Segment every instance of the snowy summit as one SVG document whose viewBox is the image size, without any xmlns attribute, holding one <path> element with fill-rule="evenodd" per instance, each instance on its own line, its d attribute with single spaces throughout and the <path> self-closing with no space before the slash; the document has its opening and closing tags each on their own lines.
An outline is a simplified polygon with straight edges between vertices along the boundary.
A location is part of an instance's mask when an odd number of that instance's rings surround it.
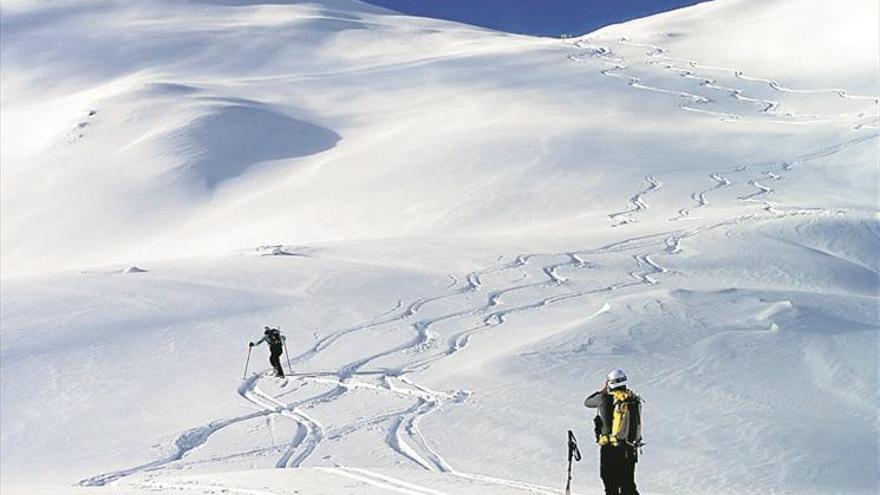
<svg viewBox="0 0 880 495">
<path fill-rule="evenodd" d="M 536 37 L 404 14 L 355 0 L 62 0 L 2 0 L 0 98 L 0 490 L 4 495 L 291 494 L 525 495 L 566 493 L 570 429 L 583 458 L 571 466 L 571 494 L 604 494 L 599 452 L 642 437 L 634 478 L 641 495 L 876 494 L 880 480 L 880 333 L 880 160 L 880 66 L 877 0 L 717 0 L 617 24 L 577 37 Z M 639 430 L 601 426 L 613 398 L 614 419 L 639 417 Z"/>
</svg>

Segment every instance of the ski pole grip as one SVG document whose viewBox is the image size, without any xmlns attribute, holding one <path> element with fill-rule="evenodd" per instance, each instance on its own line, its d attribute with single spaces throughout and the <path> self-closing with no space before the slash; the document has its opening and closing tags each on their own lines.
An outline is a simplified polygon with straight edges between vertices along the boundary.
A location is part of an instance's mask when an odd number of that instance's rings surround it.
<svg viewBox="0 0 880 495">
<path fill-rule="evenodd" d="M 576 439 L 572 430 L 568 430 L 568 441 L 569 459 L 573 458 L 576 462 L 581 460 L 581 454 L 578 447 Z"/>
</svg>

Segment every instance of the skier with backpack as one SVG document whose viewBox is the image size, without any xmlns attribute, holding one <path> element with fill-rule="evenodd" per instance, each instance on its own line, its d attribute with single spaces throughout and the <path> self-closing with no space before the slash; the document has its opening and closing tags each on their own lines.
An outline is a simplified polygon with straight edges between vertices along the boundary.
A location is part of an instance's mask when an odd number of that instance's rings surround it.
<svg viewBox="0 0 880 495">
<path fill-rule="evenodd" d="M 279 329 L 266 326 L 264 329 L 264 336 L 256 342 L 250 342 L 248 347 L 252 348 L 264 342 L 268 344 L 270 352 L 269 362 L 274 369 L 276 376 L 280 377 L 284 377 L 284 371 L 280 362 L 280 356 L 282 355 L 286 341 L 286 337 L 281 333 Z"/>
<path fill-rule="evenodd" d="M 605 495 L 638 495 L 634 479 L 635 465 L 638 459 L 638 449 L 642 445 L 641 428 L 641 398 L 627 388 L 627 377 L 621 369 L 615 369 L 608 373 L 604 387 L 586 398 L 584 405 L 589 408 L 597 409 L 597 415 L 594 419 L 595 436 L 600 449 L 600 475 L 605 487 Z"/>
</svg>

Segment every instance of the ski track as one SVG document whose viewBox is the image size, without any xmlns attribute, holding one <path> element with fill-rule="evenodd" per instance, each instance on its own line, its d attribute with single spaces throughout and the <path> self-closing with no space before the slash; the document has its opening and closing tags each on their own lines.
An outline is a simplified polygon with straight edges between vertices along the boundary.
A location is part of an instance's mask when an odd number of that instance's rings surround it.
<svg viewBox="0 0 880 495">
<path fill-rule="evenodd" d="M 410 375 L 426 369 L 438 361 L 466 349 L 472 336 L 501 327 L 513 314 L 541 310 L 561 302 L 660 284 L 662 276 L 674 273 L 657 260 L 681 254 L 684 241 L 713 230 L 731 228 L 745 222 L 766 221 L 788 216 L 838 213 L 821 208 L 779 206 L 766 199 L 775 191 L 761 182 L 781 180 L 799 164 L 827 157 L 880 136 L 874 132 L 785 160 L 735 167 L 732 172 L 743 173 L 751 167 L 770 167 L 747 181 L 757 191 L 737 197 L 743 203 L 761 202 L 767 214 L 743 213 L 711 224 L 627 238 L 597 248 L 555 253 L 523 253 L 504 263 L 499 256 L 495 264 L 460 278 L 448 274 L 450 282 L 442 291 L 406 303 L 401 298 L 393 308 L 365 322 L 339 329 L 317 340 L 313 346 L 290 360 L 297 364 L 314 360 L 341 339 L 411 320 L 412 338 L 398 345 L 355 360 L 334 371 L 291 374 L 300 383 L 332 384 L 332 389 L 291 404 L 282 400 L 295 389 L 272 397 L 258 386 L 267 373 L 254 374 L 241 382 L 237 393 L 258 409 L 255 413 L 210 422 L 181 433 L 173 443 L 173 452 L 157 460 L 127 469 L 93 476 L 78 482 L 83 486 L 102 486 L 130 475 L 167 468 L 207 442 L 212 434 L 230 425 L 275 414 L 296 422 L 296 432 L 274 465 L 279 468 L 297 468 L 307 462 L 325 439 L 339 439 L 363 428 L 387 424 L 386 447 L 423 469 L 541 494 L 560 494 L 560 490 L 513 480 L 457 471 L 432 447 L 420 428 L 420 421 L 448 405 L 467 401 L 469 391 L 435 391 L 415 381 Z M 683 62 L 666 56 L 663 48 L 621 40 L 617 43 L 649 48 L 648 57 L 666 61 L 665 68 L 678 72 L 682 77 L 701 80 L 700 87 L 729 94 L 734 99 L 758 107 L 761 115 L 775 114 L 780 102 L 747 96 L 737 88 L 723 86 L 694 72 L 705 69 L 729 71 L 743 81 L 766 83 L 778 93 L 834 93 L 842 98 L 878 100 L 836 89 L 806 90 L 788 88 L 773 80 L 750 77 L 735 69 L 706 66 L 686 60 L 687 69 L 677 66 Z M 414 400 L 410 407 L 383 413 L 351 423 L 326 429 L 318 419 L 304 410 L 344 399 L 349 389 L 368 389 Z M 743 116 L 694 107 L 713 101 L 708 96 L 651 86 L 639 79 L 624 74 L 628 64 L 605 47 L 596 47 L 579 41 L 574 44 L 587 52 L 568 57 L 577 62 L 587 55 L 613 67 L 601 71 L 605 76 L 620 79 L 637 89 L 684 98 L 681 110 L 713 114 L 731 122 Z M 627 278 L 597 287 L 584 286 L 577 274 L 600 266 L 588 259 L 627 252 L 635 264 L 635 269 L 624 274 Z M 400 493 L 436 495 L 441 492 L 361 469 L 338 467 L 321 469 Z M 627 209 L 607 215 L 615 227 L 635 222 L 634 216 L 649 209 L 644 196 L 661 189 L 663 183 L 648 175 L 644 188 L 629 198 Z M 690 194 L 694 204 L 679 210 L 675 220 L 686 218 L 695 210 L 709 206 L 708 194 L 734 184 L 719 171 L 708 175 L 715 185 Z M 415 317 L 427 307 L 455 297 L 482 293 L 481 303 L 419 320 Z M 519 271 L 527 279 L 532 271 L 540 276 L 538 281 L 498 286 L 485 284 L 487 276 Z M 364 370 L 370 363 L 390 355 L 414 356 L 397 368 Z M 463 327 L 445 337 L 445 345 L 436 345 L 442 336 L 431 329 L 440 322 L 463 321 Z M 517 305 L 505 305 L 505 297 L 514 294 L 533 295 Z M 267 495 L 271 492 L 227 488 L 232 493 Z M 609 311 L 612 305 L 606 301 L 593 317 Z M 540 259 L 549 259 L 547 265 L 533 263 Z M 380 385 L 359 379 L 368 376 Z"/>
<path fill-rule="evenodd" d="M 611 226 L 616 227 L 636 222 L 632 217 L 632 214 L 645 211 L 648 207 L 644 200 L 644 196 L 658 190 L 662 187 L 662 183 L 651 176 L 646 176 L 643 181 L 648 184 L 640 191 L 628 199 L 628 206 L 625 210 L 607 215 L 612 222 L 615 222 Z"/>
<path fill-rule="evenodd" d="M 823 124 L 839 122 L 855 122 L 853 130 L 877 129 L 880 122 L 880 97 L 852 94 L 843 89 L 832 88 L 824 89 L 797 89 L 788 87 L 773 79 L 751 76 L 736 68 L 705 65 L 693 60 L 681 59 L 669 56 L 664 48 L 656 45 L 633 42 L 626 38 L 610 39 L 601 39 L 594 37 L 585 37 L 570 44 L 584 51 L 566 56 L 573 62 L 582 62 L 589 57 L 612 67 L 598 71 L 603 75 L 622 80 L 633 88 L 680 97 L 685 101 L 679 104 L 681 110 L 714 116 L 725 122 L 743 121 L 746 115 L 738 113 L 722 112 L 701 108 L 702 105 L 718 101 L 709 96 L 676 89 L 663 88 L 645 83 L 643 79 L 624 73 L 631 66 L 625 58 L 613 52 L 607 45 L 620 45 L 647 49 L 643 54 L 649 59 L 643 62 L 646 66 L 657 65 L 684 78 L 698 81 L 698 87 L 724 94 L 757 110 L 757 117 L 767 123 L 796 125 L 811 124 Z M 764 84 L 779 94 L 824 95 L 831 94 L 844 99 L 865 101 L 871 105 L 872 112 L 864 111 L 834 115 L 799 114 L 792 112 L 780 112 L 782 101 L 749 96 L 743 89 L 722 85 L 716 79 L 697 73 L 701 70 L 730 73 L 735 79 L 746 82 Z"/>
<path fill-rule="evenodd" d="M 560 286 L 568 280 L 557 272 L 560 268 L 569 267 L 576 269 L 590 268 L 594 265 L 577 253 L 566 253 L 562 255 L 519 255 L 511 262 L 497 265 L 482 271 L 469 274 L 463 287 L 448 293 L 417 300 L 403 312 L 387 321 L 398 321 L 413 316 L 425 305 L 457 294 L 479 290 L 482 286 L 482 275 L 525 267 L 532 258 L 539 256 L 565 257 L 567 261 L 540 267 L 547 281 L 505 288 L 488 294 L 485 303 L 477 307 L 415 322 L 411 326 L 418 333 L 413 340 L 402 345 L 355 361 L 343 367 L 335 374 L 339 384 L 335 390 L 321 395 L 320 400 L 328 401 L 338 398 L 349 388 L 366 387 L 363 383 L 353 384 L 353 380 L 365 365 L 384 356 L 412 350 L 423 350 L 428 340 L 428 328 L 438 322 L 465 316 L 484 314 L 484 324 L 466 331 L 467 337 L 476 332 L 504 323 L 506 316 L 516 312 L 539 308 L 549 304 L 574 297 L 579 297 L 596 291 L 583 291 L 542 299 L 534 303 L 493 311 L 488 311 L 499 305 L 501 297 L 512 292 L 547 286 Z M 461 333 L 449 340 L 456 343 L 448 346 L 446 350 L 418 363 L 401 369 L 377 372 L 384 384 L 393 394 L 416 397 L 416 404 L 398 415 L 384 415 L 381 420 L 393 420 L 385 442 L 391 449 L 424 469 L 450 473 L 455 470 L 431 447 L 419 429 L 419 423 L 423 418 L 439 409 L 442 403 L 450 401 L 459 402 L 467 398 L 467 393 L 460 391 L 452 394 L 435 391 L 414 382 L 405 375 L 465 348 L 467 341 Z M 276 401 L 274 406 L 243 392 L 253 403 L 288 417 L 291 409 Z M 300 428 L 285 456 L 289 456 L 310 436 Z M 284 456 L 277 465 L 299 466 L 315 448 L 311 447 L 300 455 L 297 462 L 290 464 Z M 348 333 L 374 327 L 374 323 L 346 329 Z M 294 419 L 302 425 L 308 423 L 298 416 Z M 251 382 L 256 390 L 257 375 Z M 248 390 L 250 386 L 247 381 L 242 389 Z M 405 387 L 397 386 L 395 382 L 402 383 Z"/>
<path fill-rule="evenodd" d="M 773 193 L 773 189 L 769 187 L 763 185 L 759 183 L 755 180 L 749 180 L 748 184 L 758 189 L 757 191 L 750 194 L 744 196 L 740 196 L 738 199 L 742 201 L 756 201 L 758 198 L 768 196 Z"/>
<path fill-rule="evenodd" d="M 599 71 L 602 75 L 625 81 L 628 86 L 638 89 L 678 97 L 684 101 L 677 106 L 682 110 L 716 116 L 727 123 L 741 119 L 742 115 L 716 111 L 699 108 L 693 105 L 703 105 L 713 102 L 711 98 L 702 95 L 680 90 L 663 88 L 645 83 L 642 78 L 624 74 L 629 67 L 624 58 L 613 56 L 611 50 L 603 46 L 588 45 L 581 41 L 576 41 L 573 46 L 587 50 L 581 54 L 568 56 L 569 60 L 576 62 L 582 62 L 585 57 L 591 57 L 611 66 L 611 69 L 604 69 Z"/>
<path fill-rule="evenodd" d="M 324 438 L 325 434 L 323 426 L 316 420 L 303 412 L 302 408 L 311 406 L 317 403 L 329 401 L 344 393 L 344 387 L 338 386 L 327 392 L 312 397 L 292 406 L 282 403 L 264 392 L 258 387 L 258 377 L 251 381 L 251 386 L 244 389 L 241 393 L 248 400 L 270 412 L 276 413 L 294 420 L 298 425 L 297 431 L 288 448 L 276 464 L 277 468 L 290 467 L 298 467 L 314 452 L 318 445 Z"/>
<path fill-rule="evenodd" d="M 450 495 L 445 492 L 417 485 L 388 476 L 363 469 L 350 468 L 341 466 L 333 468 L 317 468 L 319 470 L 355 480 L 363 483 L 390 491 L 407 495 Z"/>
<path fill-rule="evenodd" d="M 178 492 L 197 491 L 204 493 L 212 494 L 216 493 L 242 495 L 279 495 L 278 493 L 264 490 L 231 487 L 227 485 L 217 485 L 186 481 L 174 483 L 170 482 L 158 482 L 150 480 L 133 485 L 137 488 L 147 490 L 154 492 L 162 492 L 166 493 L 170 491 Z"/>
<path fill-rule="evenodd" d="M 691 198 L 694 202 L 693 205 L 680 209 L 675 217 L 670 218 L 669 221 L 676 221 L 690 217 L 691 212 L 709 205 L 707 195 L 712 192 L 731 186 L 732 182 L 726 177 L 716 172 L 709 175 L 710 179 L 717 183 L 713 187 L 696 192 L 691 194 Z"/>
<path fill-rule="evenodd" d="M 746 97 L 741 90 L 716 85 L 714 80 L 694 74 L 691 69 L 702 70 L 708 70 L 731 73 L 737 79 L 748 82 L 765 84 L 776 92 L 784 94 L 832 94 L 844 99 L 869 101 L 873 106 L 875 111 L 880 107 L 880 99 L 876 96 L 851 94 L 847 90 L 838 88 L 798 89 L 788 87 L 777 81 L 772 79 L 747 75 L 740 69 L 728 67 L 704 65 L 695 60 L 680 59 L 668 56 L 662 47 L 650 44 L 633 42 L 626 38 L 620 38 L 615 42 L 635 47 L 647 48 L 646 56 L 668 61 L 667 69 L 682 72 L 686 76 L 704 80 L 704 86 L 725 91 L 731 91 L 733 97 L 766 106 L 761 113 L 768 114 L 773 112 L 781 105 L 778 101 Z M 838 120 L 842 120 L 865 117 L 864 112 L 857 114 L 838 116 L 831 116 Z M 813 116 L 817 123 L 823 123 L 832 121 L 818 116 Z M 689 69 L 679 67 L 672 64 L 685 64 Z"/>
<path fill-rule="evenodd" d="M 340 468 L 349 472 L 353 472 L 380 480 L 384 482 L 404 487 L 405 488 L 414 490 L 418 493 L 428 495 L 446 495 L 446 492 L 444 492 L 430 488 L 425 487 L 408 482 L 402 481 L 387 475 L 360 468 L 346 467 Z"/>
<path fill-rule="evenodd" d="M 262 410 L 257 412 L 232 418 L 213 421 L 203 425 L 186 430 L 177 437 L 173 443 L 174 452 L 160 459 L 131 468 L 97 475 L 80 481 L 78 485 L 89 487 L 103 486 L 107 484 L 137 473 L 156 470 L 182 459 L 189 453 L 207 442 L 210 436 L 222 429 L 231 425 L 256 418 L 266 416 L 270 412 Z"/>
<path fill-rule="evenodd" d="M 445 459 L 430 447 L 418 427 L 419 420 L 438 410 L 440 400 L 444 399 L 444 394 L 420 386 L 403 377 L 398 380 L 425 394 L 418 399 L 418 404 L 407 412 L 399 417 L 392 430 L 394 437 L 394 442 L 399 448 L 408 443 L 408 456 L 418 464 L 427 469 L 447 473 L 453 471 Z M 388 381 L 389 387 L 393 392 L 397 391 L 390 378 Z"/>
<path fill-rule="evenodd" d="M 446 492 L 400 480 L 391 476 L 360 468 L 338 466 L 333 468 L 317 468 L 320 470 L 353 479 L 373 486 L 408 495 L 453 495 Z M 564 494 L 562 490 L 529 483 L 469 473 L 451 472 L 453 476 L 471 481 L 517 489 L 517 490 L 544 495 L 559 495 Z"/>
<path fill-rule="evenodd" d="M 560 495 L 565 492 L 562 490 L 556 489 L 539 485 L 518 481 L 470 473 L 454 472 L 453 475 L 461 478 L 498 485 L 544 495 Z"/>
</svg>

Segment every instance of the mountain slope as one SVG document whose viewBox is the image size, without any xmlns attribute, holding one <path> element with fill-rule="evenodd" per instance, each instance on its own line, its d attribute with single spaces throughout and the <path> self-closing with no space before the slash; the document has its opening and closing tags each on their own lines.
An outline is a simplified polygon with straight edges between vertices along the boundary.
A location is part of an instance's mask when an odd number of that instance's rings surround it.
<svg viewBox="0 0 880 495">
<path fill-rule="evenodd" d="M 291 493 L 301 486 L 330 493 L 466 493 L 560 493 L 565 467 L 565 430 L 576 430 L 586 458 L 575 471 L 576 493 L 600 493 L 588 411 L 580 405 L 611 367 L 623 367 L 645 401 L 646 448 L 637 468 L 642 493 L 874 493 L 877 489 L 879 228 L 877 214 L 878 102 L 874 2 L 719 1 L 618 25 L 572 40 L 532 39 L 442 21 L 401 16 L 357 2 L 81 2 L 47 3 L 4 0 L 2 24 L 2 303 L 2 491 L 62 493 L 228 490 L 233 493 Z M 248 347 L 265 324 L 278 324 L 288 334 L 293 377 L 281 382 L 267 376 L 266 348 L 256 347 L 242 379 Z M 772 40 L 807 31 L 796 45 Z"/>
</svg>

